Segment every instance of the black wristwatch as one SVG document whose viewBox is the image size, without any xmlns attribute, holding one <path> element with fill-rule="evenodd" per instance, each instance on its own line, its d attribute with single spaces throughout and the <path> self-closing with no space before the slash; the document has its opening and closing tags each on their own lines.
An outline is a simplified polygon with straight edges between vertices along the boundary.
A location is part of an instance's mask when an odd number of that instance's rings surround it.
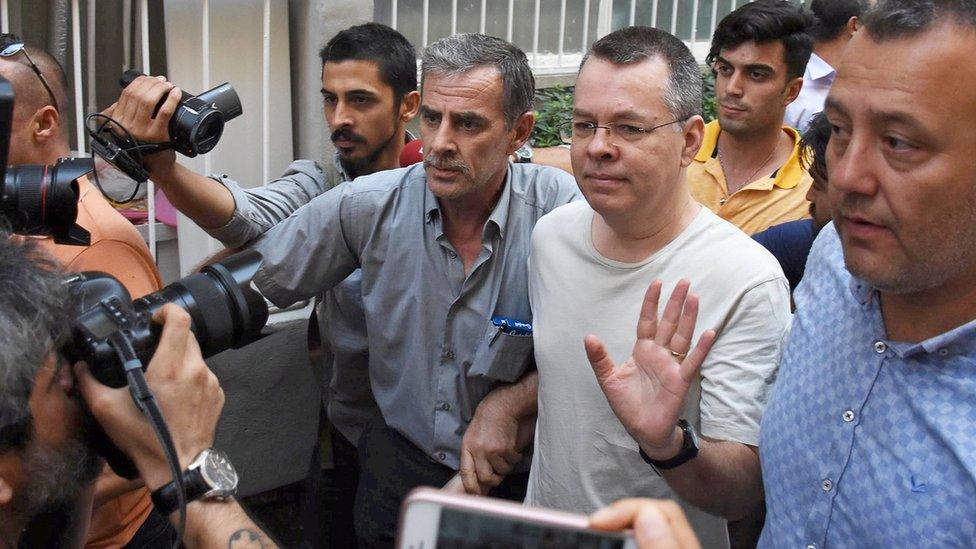
<svg viewBox="0 0 976 549">
<path fill-rule="evenodd" d="M 235 496 L 238 484 L 238 474 L 229 460 L 223 453 L 211 448 L 200 453 L 183 473 L 182 477 L 187 503 L 201 499 L 213 499 L 222 500 Z M 172 481 L 152 492 L 151 498 L 155 507 L 163 516 L 167 516 L 177 510 L 179 504 L 176 484 Z"/>
<path fill-rule="evenodd" d="M 647 463 L 660 475 L 660 470 L 667 470 L 675 468 L 689 461 L 697 456 L 699 452 L 698 437 L 692 425 L 683 419 L 679 419 L 677 425 L 682 430 L 683 436 L 682 446 L 678 454 L 674 457 L 663 461 L 653 460 L 639 447 L 639 453 L 642 459 Z"/>
</svg>

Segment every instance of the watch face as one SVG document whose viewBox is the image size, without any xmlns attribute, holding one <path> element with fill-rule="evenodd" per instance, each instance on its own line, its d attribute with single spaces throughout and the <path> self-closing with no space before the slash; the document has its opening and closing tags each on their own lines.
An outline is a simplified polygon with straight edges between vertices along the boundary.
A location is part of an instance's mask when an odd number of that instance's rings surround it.
<svg viewBox="0 0 976 549">
<path fill-rule="evenodd" d="M 201 471 L 214 490 L 227 493 L 227 495 L 231 495 L 236 489 L 238 482 L 238 475 L 233 466 L 223 453 L 213 450 L 208 453 L 208 454 L 201 466 Z"/>
</svg>

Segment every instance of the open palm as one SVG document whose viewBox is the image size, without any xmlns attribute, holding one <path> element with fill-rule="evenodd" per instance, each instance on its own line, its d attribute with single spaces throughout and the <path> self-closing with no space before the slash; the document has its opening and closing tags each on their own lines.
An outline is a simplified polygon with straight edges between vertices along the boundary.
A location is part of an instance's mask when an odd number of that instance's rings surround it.
<svg viewBox="0 0 976 549">
<path fill-rule="evenodd" d="M 715 339 L 715 330 L 705 330 L 694 349 L 689 352 L 698 312 L 698 297 L 689 293 L 690 283 L 686 280 L 679 281 L 669 299 L 661 319 L 657 318 L 658 304 L 661 296 L 662 282 L 656 279 L 646 291 L 637 326 L 637 338 L 630 359 L 619 365 L 614 363 L 601 340 L 593 335 L 588 335 L 584 342 L 589 361 L 613 411 L 628 432 L 643 445 L 651 447 L 665 447 L 671 441 L 689 389 Z"/>
</svg>

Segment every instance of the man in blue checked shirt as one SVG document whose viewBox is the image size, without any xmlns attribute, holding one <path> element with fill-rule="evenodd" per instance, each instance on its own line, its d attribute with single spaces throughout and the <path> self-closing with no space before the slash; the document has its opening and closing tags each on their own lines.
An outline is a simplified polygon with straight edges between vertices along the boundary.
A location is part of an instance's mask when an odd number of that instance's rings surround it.
<svg viewBox="0 0 976 549">
<path fill-rule="evenodd" d="M 976 88 L 966 83 L 976 79 L 971 56 L 976 47 L 976 3 L 972 0 L 887 0 L 864 16 L 865 31 L 853 37 L 824 108 L 833 130 L 827 156 L 834 223 L 822 231 L 812 249 L 805 276 L 796 293 L 796 315 L 775 388 L 762 423 L 760 450 L 768 513 L 760 547 L 906 546 L 911 547 L 976 547 L 976 187 Z M 594 519 L 595 526 L 618 528 L 641 513 L 631 500 Z M 631 432 L 640 442 L 643 426 L 636 424 Z M 666 353 L 654 353 L 655 361 L 671 360 Z M 674 545 L 681 546 L 678 528 L 672 534 Z M 650 372 L 650 359 L 640 366 Z"/>
</svg>

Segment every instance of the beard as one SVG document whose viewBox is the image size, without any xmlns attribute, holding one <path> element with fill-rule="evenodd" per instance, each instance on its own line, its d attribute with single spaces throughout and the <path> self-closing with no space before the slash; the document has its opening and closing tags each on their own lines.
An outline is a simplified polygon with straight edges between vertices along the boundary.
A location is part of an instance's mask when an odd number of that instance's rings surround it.
<svg viewBox="0 0 976 549">
<path fill-rule="evenodd" d="M 378 170 L 376 164 L 377 160 L 391 145 L 398 135 L 401 126 L 399 120 L 394 116 L 391 135 L 374 149 L 361 158 L 353 159 L 346 158 L 339 154 L 339 162 L 345 172 L 354 179 L 360 176 L 370 174 Z M 340 129 L 332 132 L 331 139 L 333 143 L 341 139 L 362 143 L 368 143 L 364 137 L 348 129 Z"/>
<path fill-rule="evenodd" d="M 24 449 L 24 460 L 28 483 L 26 494 L 26 510 L 28 516 L 62 505 L 69 505 L 93 482 L 97 479 L 103 468 L 104 460 L 88 445 L 89 435 L 95 422 L 86 407 L 82 406 L 83 416 L 79 427 L 70 438 L 57 448 L 46 447 L 33 441 Z"/>
</svg>

